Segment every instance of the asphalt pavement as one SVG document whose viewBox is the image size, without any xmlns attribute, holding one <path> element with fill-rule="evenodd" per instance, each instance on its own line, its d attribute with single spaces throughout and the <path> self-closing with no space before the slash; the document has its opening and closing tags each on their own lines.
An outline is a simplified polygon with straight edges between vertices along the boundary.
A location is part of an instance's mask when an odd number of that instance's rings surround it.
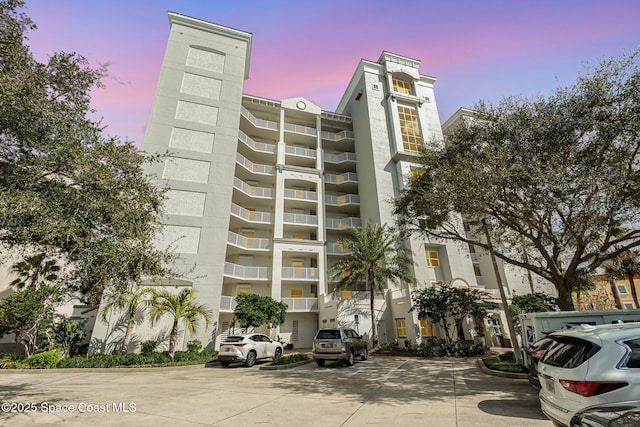
<svg viewBox="0 0 640 427">
<path fill-rule="evenodd" d="M 382 356 L 374 356 L 366 361 L 358 361 L 352 368 L 333 363 L 319 369 L 314 363 L 283 370 L 260 370 L 258 365 L 251 368 L 240 366 L 224 368 L 218 365 L 141 369 L 85 369 L 0 371 L 0 424 L 15 426 L 31 425 L 106 426 L 238 426 L 253 425 L 304 426 L 357 426 L 370 425 L 401 426 L 412 425 L 444 427 L 520 427 L 552 425 L 541 412 L 536 392 L 525 379 L 502 378 L 488 375 L 479 369 L 475 359 L 422 359 Z"/>
</svg>

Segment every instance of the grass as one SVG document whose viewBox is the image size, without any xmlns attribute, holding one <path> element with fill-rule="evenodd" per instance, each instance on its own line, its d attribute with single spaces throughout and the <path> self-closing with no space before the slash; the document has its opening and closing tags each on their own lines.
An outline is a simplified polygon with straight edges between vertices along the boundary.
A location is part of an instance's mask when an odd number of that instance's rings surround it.
<svg viewBox="0 0 640 427">
<path fill-rule="evenodd" d="M 513 360 L 506 360 L 502 359 L 498 356 L 492 356 L 490 357 L 486 357 L 482 359 L 487 367 L 494 370 L 506 372 L 519 373 L 526 373 L 526 372 L 523 366 L 518 364 Z"/>
<path fill-rule="evenodd" d="M 303 361 L 308 360 L 308 356 L 305 354 L 293 354 L 288 356 L 282 357 L 277 357 L 273 359 L 272 364 L 273 365 L 285 365 L 299 362 Z"/>
</svg>

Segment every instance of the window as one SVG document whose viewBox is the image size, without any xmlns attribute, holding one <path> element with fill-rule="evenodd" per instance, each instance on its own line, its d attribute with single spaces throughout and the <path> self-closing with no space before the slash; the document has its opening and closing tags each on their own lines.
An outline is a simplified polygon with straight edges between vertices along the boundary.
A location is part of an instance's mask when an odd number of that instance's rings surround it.
<svg viewBox="0 0 640 427">
<path fill-rule="evenodd" d="M 633 309 L 635 308 L 633 303 L 625 303 L 625 309 Z"/>
<path fill-rule="evenodd" d="M 569 369 L 571 369 L 579 366 L 590 358 L 599 351 L 601 347 L 591 342 L 577 338 L 559 336 L 553 338 L 555 342 L 547 350 L 541 361 L 549 365 Z"/>
<path fill-rule="evenodd" d="M 433 324 L 427 319 L 420 319 L 420 326 L 421 336 L 425 337 L 429 336 L 433 336 Z"/>
<path fill-rule="evenodd" d="M 303 235 L 301 234 L 292 234 L 291 237 L 292 239 L 299 240 L 303 240 Z"/>
<path fill-rule="evenodd" d="M 400 93 L 408 95 L 413 95 L 413 92 L 411 83 L 403 80 L 396 79 L 392 79 L 393 91 L 397 93 Z"/>
<path fill-rule="evenodd" d="M 236 288 L 236 296 L 243 294 L 249 294 L 251 290 L 251 289 L 250 285 L 238 285 Z"/>
<path fill-rule="evenodd" d="M 398 337 L 406 337 L 407 332 L 406 327 L 406 323 L 405 318 L 400 318 L 402 319 L 396 319 L 396 321 L 397 333 Z"/>
<path fill-rule="evenodd" d="M 398 105 L 398 111 L 402 140 L 405 153 L 406 152 L 414 154 L 419 154 L 422 146 L 422 138 L 418 120 L 417 109 L 413 107 Z"/>
<path fill-rule="evenodd" d="M 341 299 L 350 299 L 351 297 L 351 290 L 342 290 L 341 293 Z"/>
<path fill-rule="evenodd" d="M 425 173 L 425 170 L 421 168 L 415 168 L 411 167 L 410 170 L 410 181 L 414 181 L 418 178 Z"/>
<path fill-rule="evenodd" d="M 332 330 L 323 330 L 319 331 L 316 337 L 318 339 L 341 339 L 340 331 L 339 329 L 336 329 Z"/>
<path fill-rule="evenodd" d="M 497 335 L 502 335 L 502 332 L 500 320 L 498 319 L 493 318 L 492 320 L 491 318 L 491 325 L 493 329 L 494 334 Z"/>
<path fill-rule="evenodd" d="M 298 342 L 299 340 L 299 321 L 297 320 L 293 320 L 292 323 L 292 328 L 291 341 L 294 342 Z"/>
<path fill-rule="evenodd" d="M 627 289 L 625 285 L 617 285 L 618 291 L 621 294 L 628 294 L 628 293 Z"/>
<path fill-rule="evenodd" d="M 474 271 L 475 276 L 482 276 L 481 270 L 479 264 L 474 263 L 473 265 Z"/>
<path fill-rule="evenodd" d="M 627 368 L 640 368 L 640 339 L 636 339 L 627 341 L 623 342 L 631 349 L 631 353 L 627 362 L 626 365 Z"/>
<path fill-rule="evenodd" d="M 430 283 L 432 288 L 434 287 L 443 285 L 445 283 L 442 281 L 431 281 L 431 283 Z"/>
<path fill-rule="evenodd" d="M 304 263 L 304 259 L 293 258 L 291 262 L 291 266 L 293 269 L 293 277 L 302 278 L 305 276 L 305 271 L 303 267 Z"/>
<path fill-rule="evenodd" d="M 291 297 L 294 298 L 302 298 L 303 292 L 304 291 L 300 288 L 295 288 L 291 289 Z"/>
<path fill-rule="evenodd" d="M 427 250 L 426 253 L 426 257 L 427 265 L 430 267 L 439 267 L 438 251 Z"/>
</svg>

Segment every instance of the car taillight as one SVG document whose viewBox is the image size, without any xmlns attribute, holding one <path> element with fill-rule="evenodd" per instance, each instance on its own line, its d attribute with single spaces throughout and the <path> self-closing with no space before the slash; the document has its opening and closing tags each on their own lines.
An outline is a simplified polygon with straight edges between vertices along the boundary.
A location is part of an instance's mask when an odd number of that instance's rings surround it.
<svg viewBox="0 0 640 427">
<path fill-rule="evenodd" d="M 234 343 L 233 346 L 238 347 L 242 347 L 246 345 L 246 343 Z"/>
<path fill-rule="evenodd" d="M 539 350 L 531 353 L 531 357 L 536 359 L 540 359 L 545 353 L 545 350 Z"/>
<path fill-rule="evenodd" d="M 568 391 L 579 394 L 586 397 L 594 396 L 615 390 L 626 386 L 629 384 L 625 382 L 604 382 L 582 381 L 561 380 L 558 382 Z"/>
</svg>

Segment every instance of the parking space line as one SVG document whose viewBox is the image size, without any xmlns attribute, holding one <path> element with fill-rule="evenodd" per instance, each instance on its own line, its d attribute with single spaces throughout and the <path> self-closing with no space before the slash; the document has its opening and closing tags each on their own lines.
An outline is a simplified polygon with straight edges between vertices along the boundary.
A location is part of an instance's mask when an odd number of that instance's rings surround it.
<svg viewBox="0 0 640 427">
<path fill-rule="evenodd" d="M 407 360 L 389 372 L 390 377 L 391 376 L 396 374 L 398 370 L 402 368 L 404 365 L 409 363 L 411 361 Z"/>
</svg>

